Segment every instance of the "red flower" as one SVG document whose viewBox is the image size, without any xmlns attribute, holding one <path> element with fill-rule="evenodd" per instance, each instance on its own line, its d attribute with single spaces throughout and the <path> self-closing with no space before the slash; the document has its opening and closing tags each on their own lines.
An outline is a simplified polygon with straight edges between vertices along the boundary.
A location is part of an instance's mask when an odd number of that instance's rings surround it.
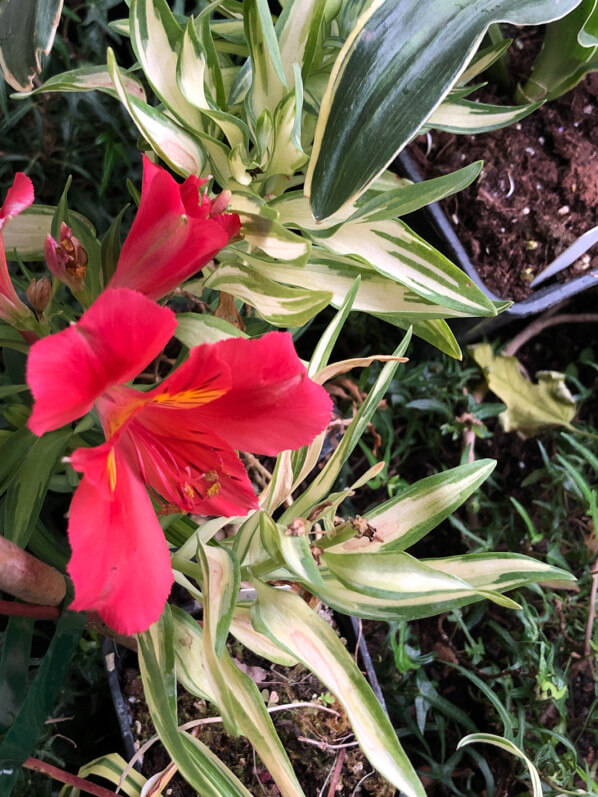
<svg viewBox="0 0 598 797">
<path fill-rule="evenodd" d="M 205 193 L 200 197 L 199 187 L 205 182 L 191 175 L 181 185 L 164 169 L 154 164 L 144 155 L 143 162 L 143 179 L 140 205 L 131 229 L 124 243 L 115 272 L 107 287 L 134 289 L 155 300 L 164 296 L 198 271 L 228 243 L 229 239 L 239 234 L 240 222 L 238 215 L 222 213 L 231 195 L 226 191 L 212 203 Z"/>
<path fill-rule="evenodd" d="M 142 631 L 158 618 L 173 582 L 168 549 L 144 484 L 158 501 L 174 511 L 224 515 L 244 515 L 259 505 L 235 448 L 270 455 L 309 443 L 327 424 L 332 406 L 325 390 L 310 380 L 295 353 L 290 334 L 273 332 L 254 340 L 233 339 L 193 348 L 187 360 L 156 388 L 144 393 L 123 384 L 144 369 L 164 347 L 176 328 L 175 314 L 131 290 L 106 290 L 76 324 L 33 345 L 27 362 L 27 378 L 36 402 L 28 426 L 38 436 L 86 414 L 95 403 L 107 440 L 97 448 L 76 450 L 71 457 L 72 466 L 84 474 L 70 507 L 69 534 L 73 555 L 68 569 L 75 584 L 74 610 L 97 609 L 108 624 L 123 634 Z"/>
<path fill-rule="evenodd" d="M 0 210 L 0 318 L 12 324 L 18 324 L 20 319 L 31 315 L 30 311 L 17 295 L 9 275 L 3 238 L 1 231 L 5 223 L 31 205 L 34 199 L 34 190 L 30 179 L 23 173 L 19 172 L 15 176 L 13 183 L 7 194 L 5 201 Z"/>
</svg>

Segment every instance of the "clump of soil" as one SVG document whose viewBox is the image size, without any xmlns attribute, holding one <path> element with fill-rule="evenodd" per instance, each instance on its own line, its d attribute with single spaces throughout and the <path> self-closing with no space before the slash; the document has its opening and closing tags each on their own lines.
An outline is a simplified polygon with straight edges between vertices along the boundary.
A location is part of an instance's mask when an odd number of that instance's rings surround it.
<svg viewBox="0 0 598 797">
<path fill-rule="evenodd" d="M 274 724 L 307 797 L 317 797 L 320 793 L 327 794 L 339 756 L 343 759 L 335 795 L 346 797 L 353 795 L 375 795 L 379 797 L 393 797 L 395 790 L 373 768 L 357 745 L 338 748 L 342 744 L 350 745 L 355 740 L 343 710 L 313 674 L 301 665 L 289 669 L 260 659 L 234 642 L 230 650 L 237 663 L 256 681 L 266 701 L 278 705 L 299 702 L 315 703 L 336 712 L 332 713 L 316 708 L 298 708 L 271 713 Z M 212 750 L 240 779 L 252 794 L 273 797 L 281 794 L 270 774 L 257 757 L 250 743 L 243 737 L 235 738 L 227 733 L 221 723 L 199 726 L 198 738 Z M 124 671 L 122 680 L 123 692 L 132 714 L 132 727 L 136 741 L 142 744 L 155 733 L 144 698 L 142 681 L 137 668 L 131 666 Z M 215 707 L 179 689 L 178 714 L 180 723 L 216 715 Z M 146 753 L 143 760 L 143 774 L 149 777 L 166 768 L 171 759 L 158 741 Z M 177 774 L 163 792 L 170 797 L 196 797 L 196 792 Z M 319 744 L 301 741 L 307 738 Z"/>
<path fill-rule="evenodd" d="M 426 179 L 446 174 L 478 159 L 485 161 L 482 175 L 472 186 L 444 201 L 443 206 L 486 286 L 501 297 L 517 301 L 526 298 L 531 292 L 529 282 L 582 234 L 597 224 L 598 204 L 598 128 L 596 121 L 598 102 L 598 74 L 594 73 L 568 94 L 543 106 L 521 122 L 504 129 L 474 136 L 460 136 L 434 131 L 428 136 L 420 136 L 408 150 Z M 527 75 L 537 44 L 535 32 L 523 31 L 511 48 L 515 61 L 514 71 L 517 77 Z M 558 276 L 559 280 L 567 280 L 598 265 L 598 248 L 594 248 Z M 487 86 L 472 96 L 484 102 L 514 104 L 508 95 Z"/>
</svg>

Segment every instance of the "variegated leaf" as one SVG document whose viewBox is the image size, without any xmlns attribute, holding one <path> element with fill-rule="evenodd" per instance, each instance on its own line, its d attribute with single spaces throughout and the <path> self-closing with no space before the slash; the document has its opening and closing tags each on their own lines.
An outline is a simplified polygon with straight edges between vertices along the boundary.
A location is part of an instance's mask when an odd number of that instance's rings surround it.
<svg viewBox="0 0 598 797">
<path fill-rule="evenodd" d="M 436 569 L 404 552 L 392 551 L 380 551 L 374 554 L 359 553 L 353 554 L 342 554 L 324 553 L 322 558 L 333 574 L 337 578 L 350 589 L 364 595 L 391 601 L 396 609 L 402 605 L 407 615 L 412 607 L 419 611 L 423 610 L 433 615 L 439 612 L 438 606 L 448 606 L 451 601 L 469 600 L 488 598 L 508 607 L 517 609 L 517 604 L 490 591 L 476 588 L 463 579 Z"/>
<path fill-rule="evenodd" d="M 148 80 L 156 94 L 169 110 L 185 125 L 194 131 L 203 130 L 202 117 L 197 107 L 185 97 L 177 81 L 177 65 L 182 44 L 183 32 L 165 0 L 132 0 L 130 15 L 130 34 L 135 53 Z"/>
<path fill-rule="evenodd" d="M 120 99 L 143 136 L 159 156 L 171 166 L 173 170 L 184 177 L 201 174 L 206 164 L 206 156 L 196 139 L 182 127 L 161 112 L 127 93 L 112 50 L 107 51 L 108 69 Z"/>
<path fill-rule="evenodd" d="M 143 681 L 145 698 L 155 727 L 167 751 L 188 783 L 205 797 L 219 797 L 223 794 L 232 797 L 251 797 L 249 792 L 229 769 L 201 742 L 188 734 L 179 731 L 176 710 L 176 686 L 173 624 L 168 603 L 160 620 L 152 625 L 148 631 L 138 635 L 140 669 Z"/>
<path fill-rule="evenodd" d="M 240 263 L 228 261 L 219 264 L 213 272 L 204 282 L 204 287 L 225 292 L 239 298 L 256 309 L 260 316 L 276 327 L 301 327 L 331 302 L 332 294 L 324 291 L 314 291 L 289 287 L 273 281 Z"/>
<path fill-rule="evenodd" d="M 251 609 L 254 626 L 297 658 L 317 676 L 337 698 L 345 710 L 362 749 L 374 767 L 391 783 L 409 797 L 425 797 L 425 793 L 418 777 L 403 750 L 388 719 L 367 682 L 350 655 L 328 623 L 314 613 L 300 597 L 291 592 L 277 591 L 256 581 L 257 600 Z"/>
<path fill-rule="evenodd" d="M 448 99 L 441 104 L 427 120 L 426 129 L 430 128 L 460 134 L 477 134 L 503 128 L 521 120 L 537 109 L 543 103 L 539 102 L 517 106 L 500 106 L 470 101 L 465 99 L 457 100 Z"/>
<path fill-rule="evenodd" d="M 218 669 L 213 674 L 225 690 L 240 732 L 251 742 L 281 791 L 282 797 L 303 797 L 303 793 L 287 756 L 264 704 L 262 696 L 253 680 L 237 667 L 225 649 L 221 656 L 212 664 Z M 184 613 L 178 612 L 179 628 L 182 633 L 181 644 L 177 649 L 177 663 L 186 672 L 195 673 L 195 667 L 210 660 L 209 641 L 206 634 L 195 621 L 182 619 Z M 200 697 L 205 697 L 202 689 L 195 691 L 192 687 L 190 691 Z M 218 699 L 212 701 L 221 707 Z"/>
<path fill-rule="evenodd" d="M 328 541 L 322 539 L 321 544 L 331 553 L 337 554 L 362 553 L 374 553 L 382 549 L 399 551 L 408 548 L 424 536 L 453 512 L 479 487 L 492 472 L 496 464 L 495 460 L 479 460 L 421 480 L 399 494 L 366 513 L 365 518 L 375 531 L 375 538 L 358 537 L 350 527 L 338 532 L 341 539 L 333 537 Z"/>
<path fill-rule="evenodd" d="M 538 24 L 562 17 L 578 5 L 579 0 L 474 0 L 464 3 L 459 0 L 430 0 L 422 16 L 420 0 L 376 0 L 359 18 L 337 58 L 321 105 L 312 154 L 306 178 L 306 194 L 310 196 L 315 218 L 323 219 L 356 200 L 422 126 L 450 91 L 473 56 L 489 25 L 495 22 L 507 21 L 516 24 Z"/>
<path fill-rule="evenodd" d="M 53 92 L 69 93 L 99 90 L 117 98 L 118 96 L 111 77 L 106 66 L 89 66 L 72 70 L 52 76 L 41 85 L 30 92 L 12 95 L 17 98 L 23 98 L 38 94 Z M 142 101 L 146 99 L 145 92 L 140 82 L 131 74 L 125 72 L 120 74 L 126 93 Z"/>
<path fill-rule="evenodd" d="M 425 564 L 443 572 L 464 579 L 479 589 L 504 591 L 543 581 L 558 582 L 572 582 L 576 578 L 569 572 L 524 555 L 508 553 L 477 553 L 439 559 L 429 559 L 423 560 Z"/>
</svg>

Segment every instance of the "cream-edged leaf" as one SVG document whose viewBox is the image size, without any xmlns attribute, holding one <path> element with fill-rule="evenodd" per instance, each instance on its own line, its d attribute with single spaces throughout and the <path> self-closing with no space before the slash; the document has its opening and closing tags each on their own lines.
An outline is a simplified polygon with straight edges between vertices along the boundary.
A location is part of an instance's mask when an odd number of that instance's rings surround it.
<svg viewBox="0 0 598 797">
<path fill-rule="evenodd" d="M 387 780 L 409 797 L 425 797 L 423 786 L 403 750 L 387 717 L 357 665 L 328 623 L 316 615 L 299 596 L 291 592 L 277 591 L 256 581 L 257 600 L 251 609 L 254 626 L 284 648 L 313 672 L 337 698 L 345 710 L 361 748 L 372 764 Z"/>
</svg>

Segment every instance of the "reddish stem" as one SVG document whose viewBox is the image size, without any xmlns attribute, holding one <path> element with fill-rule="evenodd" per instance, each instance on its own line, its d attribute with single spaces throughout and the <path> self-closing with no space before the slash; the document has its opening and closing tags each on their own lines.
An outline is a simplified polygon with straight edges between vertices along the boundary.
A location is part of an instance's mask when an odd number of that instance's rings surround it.
<svg viewBox="0 0 598 797">
<path fill-rule="evenodd" d="M 341 749 L 337 758 L 328 793 L 328 797 L 332 797 L 335 795 L 336 791 L 340 778 L 345 756 L 345 749 Z"/>
<path fill-rule="evenodd" d="M 59 609 L 53 606 L 17 603 L 12 601 L 0 601 L 0 615 L 30 617 L 36 619 L 43 619 L 54 620 L 59 618 L 61 613 Z"/>
<path fill-rule="evenodd" d="M 49 776 L 58 781 L 77 788 L 86 793 L 99 797 L 118 797 L 116 793 L 96 784 L 67 772 L 54 766 L 35 758 L 30 757 L 24 762 L 23 767 Z"/>
</svg>

